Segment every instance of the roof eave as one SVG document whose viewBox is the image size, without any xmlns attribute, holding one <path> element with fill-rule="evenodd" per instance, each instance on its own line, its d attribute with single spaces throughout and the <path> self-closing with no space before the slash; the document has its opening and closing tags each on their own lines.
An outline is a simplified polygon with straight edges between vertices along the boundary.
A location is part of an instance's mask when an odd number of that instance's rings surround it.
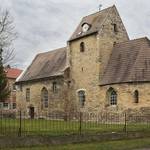
<svg viewBox="0 0 150 150">
<path fill-rule="evenodd" d="M 84 35 L 74 38 L 69 39 L 67 42 L 71 42 L 75 40 L 81 39 L 81 38 L 92 35 L 98 33 L 98 31 L 94 31 L 89 33 L 88 33 Z"/>
<path fill-rule="evenodd" d="M 47 77 L 32 79 L 27 80 L 23 80 L 15 82 L 16 86 L 17 85 L 24 83 L 25 83 L 29 82 L 27 83 L 32 82 L 36 82 L 44 80 L 50 80 L 60 77 L 64 77 L 64 74 L 58 74 L 60 75 L 56 75 Z"/>
<path fill-rule="evenodd" d="M 121 82 L 111 83 L 99 84 L 99 86 L 105 86 L 110 85 L 123 84 L 134 83 L 138 84 L 136 83 L 149 83 L 150 81 L 124 81 L 126 82 Z"/>
<path fill-rule="evenodd" d="M 17 77 L 7 77 L 7 79 L 17 79 Z"/>
</svg>

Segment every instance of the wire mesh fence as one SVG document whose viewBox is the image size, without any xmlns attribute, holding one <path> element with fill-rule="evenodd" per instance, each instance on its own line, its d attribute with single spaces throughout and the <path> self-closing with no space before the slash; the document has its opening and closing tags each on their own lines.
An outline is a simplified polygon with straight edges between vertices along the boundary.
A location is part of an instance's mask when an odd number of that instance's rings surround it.
<svg viewBox="0 0 150 150">
<path fill-rule="evenodd" d="M 77 112 L 69 114 L 63 113 L 47 113 L 35 115 L 34 118 L 30 118 L 26 113 L 21 111 L 15 112 L 0 111 L 0 136 L 22 136 L 39 135 L 58 136 L 62 135 L 81 134 L 98 134 L 106 132 L 129 132 L 134 131 L 138 132 L 143 131 L 150 132 L 150 115 L 134 114 L 135 115 L 131 114 L 124 113 L 120 114 L 116 113 L 95 113 Z"/>
</svg>

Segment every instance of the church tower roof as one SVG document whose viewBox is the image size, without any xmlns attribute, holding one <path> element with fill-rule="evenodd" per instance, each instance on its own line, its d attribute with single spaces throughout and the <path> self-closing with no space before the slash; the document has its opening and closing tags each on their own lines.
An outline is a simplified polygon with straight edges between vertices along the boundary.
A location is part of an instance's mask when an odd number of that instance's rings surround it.
<svg viewBox="0 0 150 150">
<path fill-rule="evenodd" d="M 75 40 L 85 36 L 92 35 L 90 34 L 96 33 L 101 29 L 103 24 L 107 18 L 107 17 L 111 11 L 115 9 L 117 11 L 116 7 L 115 6 L 115 5 L 112 6 L 107 8 L 93 14 L 91 14 L 87 16 L 83 17 L 80 23 L 77 27 L 75 31 L 70 38 L 69 41 Z M 84 24 L 88 24 L 89 26 L 89 30 L 88 28 L 87 32 L 83 32 L 83 28 Z"/>
</svg>

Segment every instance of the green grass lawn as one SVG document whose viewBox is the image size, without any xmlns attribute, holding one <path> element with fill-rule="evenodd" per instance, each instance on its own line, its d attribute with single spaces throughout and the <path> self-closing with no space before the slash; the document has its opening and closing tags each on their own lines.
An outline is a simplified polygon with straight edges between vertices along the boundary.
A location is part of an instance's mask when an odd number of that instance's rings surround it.
<svg viewBox="0 0 150 150">
<path fill-rule="evenodd" d="M 51 146 L 35 147 L 22 148 L 18 148 L 4 149 L 3 147 L 3 150 L 92 150 L 90 149 L 95 150 L 131 150 L 143 148 L 150 148 L 150 138 L 144 138 L 146 139 L 142 139 L 126 140 L 115 141 L 103 142 L 97 142 L 77 144 L 61 145 L 55 146 Z"/>
<path fill-rule="evenodd" d="M 26 119 L 22 120 L 21 125 L 22 134 L 25 135 L 60 135 L 75 134 L 79 133 L 80 126 L 80 122 L 78 121 L 73 121 L 53 120 L 46 120 L 42 119 L 36 120 L 37 119 L 31 120 L 24 120 Z M 111 132 L 122 132 L 124 129 L 125 125 L 122 123 L 114 124 L 116 123 L 108 124 L 92 122 L 83 122 L 81 126 L 82 133 L 92 133 Z M 12 135 L 16 134 L 17 136 L 19 129 L 20 125 L 19 120 L 15 119 L 0 119 L 0 135 Z M 133 124 L 135 123 L 129 124 L 127 124 L 127 131 L 150 131 L 150 124 L 139 123 Z"/>
</svg>

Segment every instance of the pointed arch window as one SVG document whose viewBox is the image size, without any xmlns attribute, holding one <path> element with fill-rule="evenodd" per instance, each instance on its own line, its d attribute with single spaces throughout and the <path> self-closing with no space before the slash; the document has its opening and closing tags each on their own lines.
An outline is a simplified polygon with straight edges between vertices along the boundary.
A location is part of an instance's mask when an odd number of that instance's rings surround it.
<svg viewBox="0 0 150 150">
<path fill-rule="evenodd" d="M 136 90 L 134 92 L 134 101 L 135 103 L 139 103 L 139 92 L 140 91 Z"/>
<path fill-rule="evenodd" d="M 79 102 L 81 107 L 84 107 L 86 99 L 85 98 L 85 91 L 83 90 L 79 90 L 81 91 L 78 91 Z"/>
<path fill-rule="evenodd" d="M 48 90 L 44 87 L 41 91 L 41 98 L 42 108 L 48 108 Z"/>
<path fill-rule="evenodd" d="M 117 105 L 117 93 L 113 88 L 109 88 L 107 92 L 107 97 L 109 105 Z"/>
</svg>

